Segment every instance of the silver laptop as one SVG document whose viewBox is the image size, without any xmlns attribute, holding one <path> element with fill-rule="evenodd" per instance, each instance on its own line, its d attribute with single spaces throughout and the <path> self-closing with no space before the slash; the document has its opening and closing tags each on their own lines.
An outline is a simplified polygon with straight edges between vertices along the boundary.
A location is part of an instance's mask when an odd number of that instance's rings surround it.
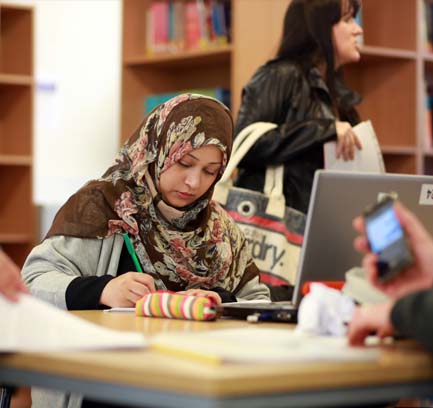
<svg viewBox="0 0 433 408">
<path fill-rule="evenodd" d="M 318 170 L 315 174 L 308 212 L 304 237 L 293 298 L 295 305 L 299 302 L 303 285 L 308 281 L 343 281 L 345 277 L 345 272 L 355 266 L 361 266 L 362 255 L 353 249 L 353 241 L 356 234 L 352 226 L 352 219 L 362 213 L 365 208 L 379 200 L 383 194 L 393 194 L 421 220 L 429 232 L 433 234 L 433 176 L 394 174 L 352 173 L 324 170 Z"/>
<path fill-rule="evenodd" d="M 428 231 L 433 234 L 433 176 L 408 175 L 398 174 L 351 173 L 325 170 L 318 170 L 315 174 L 309 206 L 304 237 L 293 296 L 291 302 L 277 302 L 269 304 L 241 304 L 224 307 L 223 315 L 242 318 L 255 314 L 269 320 L 296 322 L 297 308 L 302 296 L 302 287 L 306 281 L 344 281 L 346 271 L 361 264 L 362 255 L 353 249 L 353 240 L 356 235 L 351 221 L 367 207 L 377 201 L 384 194 L 393 194 L 421 219 Z"/>
</svg>

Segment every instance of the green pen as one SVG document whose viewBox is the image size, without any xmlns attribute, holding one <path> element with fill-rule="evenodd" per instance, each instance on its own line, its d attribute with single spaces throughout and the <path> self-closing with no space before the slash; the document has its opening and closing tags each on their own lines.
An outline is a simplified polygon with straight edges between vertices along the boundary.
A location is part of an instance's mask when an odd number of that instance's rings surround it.
<svg viewBox="0 0 433 408">
<path fill-rule="evenodd" d="M 138 272 L 143 272 L 143 270 L 138 259 L 131 241 L 129 236 L 127 233 L 123 233 L 124 242 L 125 242 L 127 249 L 131 256 L 133 260 L 135 266 Z"/>
</svg>

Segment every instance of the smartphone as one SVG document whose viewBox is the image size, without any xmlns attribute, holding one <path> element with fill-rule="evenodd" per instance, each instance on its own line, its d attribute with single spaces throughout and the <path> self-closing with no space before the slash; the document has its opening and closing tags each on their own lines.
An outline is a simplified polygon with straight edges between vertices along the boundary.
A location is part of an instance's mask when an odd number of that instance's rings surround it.
<svg viewBox="0 0 433 408">
<path fill-rule="evenodd" d="M 394 199 L 391 197 L 386 197 L 364 212 L 364 217 L 367 237 L 371 251 L 378 255 L 378 260 L 377 264 L 379 280 L 386 281 L 392 278 L 402 270 L 413 264 L 413 257 L 403 229 L 393 209 Z"/>
</svg>

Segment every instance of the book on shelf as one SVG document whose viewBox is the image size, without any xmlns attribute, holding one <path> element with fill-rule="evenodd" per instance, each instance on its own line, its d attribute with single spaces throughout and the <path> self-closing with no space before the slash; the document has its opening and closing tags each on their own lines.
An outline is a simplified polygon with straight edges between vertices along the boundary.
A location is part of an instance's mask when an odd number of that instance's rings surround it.
<svg viewBox="0 0 433 408">
<path fill-rule="evenodd" d="M 147 114 L 157 106 L 180 94 L 185 93 L 189 93 L 200 94 L 215 98 L 223 103 L 230 108 L 230 91 L 226 89 L 222 88 L 204 88 L 202 89 L 192 89 L 184 90 L 177 92 L 163 93 L 159 94 L 149 95 L 146 97 L 144 103 L 145 107 L 145 114 Z"/>
<path fill-rule="evenodd" d="M 421 33 L 424 44 L 427 52 L 433 52 L 433 0 L 422 0 L 421 5 L 423 18 L 421 21 Z"/>
<path fill-rule="evenodd" d="M 337 146 L 337 142 L 333 141 L 324 144 L 324 159 L 325 169 L 347 171 L 384 173 L 385 169 L 384 162 L 379 143 L 373 127 L 371 121 L 364 121 L 353 127 L 354 132 L 358 135 L 362 145 L 362 150 L 355 148 L 355 156 L 353 160 L 343 161 L 345 160 L 341 157 L 337 159 L 336 154 Z"/>
<path fill-rule="evenodd" d="M 149 53 L 154 54 L 152 53 L 168 52 L 169 48 L 169 3 L 162 0 L 152 2 L 149 8 L 146 17 L 147 28 L 146 32 L 147 38 L 147 48 Z"/>
<path fill-rule="evenodd" d="M 149 54 L 172 52 L 191 49 L 206 49 L 213 46 L 227 44 L 229 29 L 227 25 L 230 20 L 228 15 L 230 8 L 230 3 L 225 0 L 157 0 L 150 5 L 146 12 L 146 49 Z"/>
<path fill-rule="evenodd" d="M 429 150 L 433 148 L 433 122 L 432 124 L 433 116 L 432 112 L 433 106 L 433 84 L 426 81 L 426 85 L 425 87 L 426 91 L 425 102 L 425 117 L 426 121 L 425 126 L 424 149 Z"/>
</svg>

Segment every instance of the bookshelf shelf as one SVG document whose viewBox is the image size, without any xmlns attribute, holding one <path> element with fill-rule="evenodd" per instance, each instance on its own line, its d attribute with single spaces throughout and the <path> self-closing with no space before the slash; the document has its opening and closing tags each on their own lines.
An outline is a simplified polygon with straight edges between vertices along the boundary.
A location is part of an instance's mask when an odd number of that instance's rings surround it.
<svg viewBox="0 0 433 408">
<path fill-rule="evenodd" d="M 232 49 L 233 48 L 229 45 L 200 50 L 192 50 L 173 53 L 149 55 L 138 55 L 125 58 L 124 63 L 131 66 L 137 65 L 150 66 L 168 66 L 186 63 L 189 64 L 211 64 L 215 62 L 224 62 L 228 61 L 231 55 Z"/>
<path fill-rule="evenodd" d="M 428 63 L 432 63 L 433 61 L 433 53 L 427 52 L 425 52 L 421 54 L 421 58 L 425 60 L 424 61 Z"/>
<path fill-rule="evenodd" d="M 415 60 L 417 58 L 417 54 L 415 51 L 385 47 L 373 46 L 367 46 L 365 45 L 361 47 L 361 52 L 363 60 L 377 58 L 388 58 L 407 59 L 411 59 Z"/>
<path fill-rule="evenodd" d="M 33 162 L 33 160 L 31 156 L 23 155 L 1 155 L 0 153 L 0 166 L 8 165 L 9 166 L 32 166 Z"/>
<path fill-rule="evenodd" d="M 18 265 L 22 265 L 28 253 L 35 243 L 36 227 L 36 215 L 35 208 L 32 202 L 32 148 L 34 83 L 33 70 L 33 8 L 22 5 L 0 4 L 0 160 L 0 185 L 3 199 L 0 208 L 0 244 Z"/>
<path fill-rule="evenodd" d="M 152 18 L 156 18 L 153 6 L 161 7 L 161 2 L 149 0 L 123 0 L 123 39 L 121 122 L 120 141 L 124 140 L 129 137 L 142 120 L 148 107 L 148 98 L 164 94 L 178 93 L 187 90 L 207 89 L 216 91 L 230 90 L 232 81 L 231 76 L 231 70 L 233 47 L 231 43 L 223 45 L 217 41 L 205 48 L 192 48 L 180 51 L 149 54 L 147 48 L 149 44 L 149 32 L 152 28 Z M 182 4 L 185 8 L 185 17 L 188 13 L 187 7 L 212 3 L 206 2 L 182 0 L 181 2 L 172 2 L 171 6 Z M 225 4 L 232 5 L 229 0 L 219 0 L 211 4 Z M 185 45 L 187 41 L 187 31 L 186 27 L 189 23 L 185 21 Z M 174 28 L 169 32 L 176 32 Z"/>
<path fill-rule="evenodd" d="M 5 85 L 13 85 L 32 86 L 34 83 L 33 77 L 26 75 L 0 74 L 0 85 L 4 84 Z"/>
<path fill-rule="evenodd" d="M 417 153 L 417 148 L 413 146 L 399 146 L 385 145 L 381 145 L 381 149 L 382 153 L 386 154 L 401 155 L 413 155 Z"/>
<path fill-rule="evenodd" d="M 15 234 L 11 233 L 9 234 L 0 234 L 0 240 L 4 246 L 4 244 L 26 244 L 32 241 L 33 237 L 32 235 L 28 234 Z"/>
</svg>

